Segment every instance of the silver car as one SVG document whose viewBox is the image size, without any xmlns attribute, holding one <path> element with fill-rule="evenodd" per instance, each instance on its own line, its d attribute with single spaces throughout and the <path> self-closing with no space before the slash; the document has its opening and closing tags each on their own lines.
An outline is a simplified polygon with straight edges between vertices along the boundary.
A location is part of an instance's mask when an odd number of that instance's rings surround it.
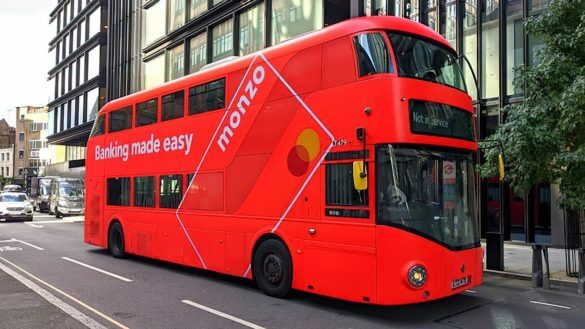
<svg viewBox="0 0 585 329">
<path fill-rule="evenodd" d="M 0 194 L 0 219 L 7 220 L 14 220 L 33 221 L 33 209 L 32 205 L 30 201 L 25 193 L 13 192 L 4 192 Z"/>
</svg>

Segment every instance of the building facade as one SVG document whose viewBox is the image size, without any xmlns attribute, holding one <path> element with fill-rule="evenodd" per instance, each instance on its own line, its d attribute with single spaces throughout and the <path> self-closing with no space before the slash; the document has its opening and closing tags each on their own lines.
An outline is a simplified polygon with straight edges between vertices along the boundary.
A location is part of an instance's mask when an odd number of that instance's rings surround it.
<svg viewBox="0 0 585 329">
<path fill-rule="evenodd" d="M 49 101 L 48 140 L 50 144 L 67 146 L 64 160 L 53 164 L 50 168 L 50 174 L 65 176 L 71 171 L 83 171 L 85 155 L 85 145 L 95 117 L 99 109 L 105 102 L 105 88 L 106 84 L 105 69 L 107 46 L 107 0 L 59 0 L 50 15 L 50 29 L 55 33 L 49 43 L 49 65 L 48 78 Z"/>
<path fill-rule="evenodd" d="M 0 119 L 0 176 L 4 178 L 4 182 L 11 182 L 14 174 L 14 153 L 15 131 L 15 127 L 10 127 L 5 119 Z"/>
</svg>

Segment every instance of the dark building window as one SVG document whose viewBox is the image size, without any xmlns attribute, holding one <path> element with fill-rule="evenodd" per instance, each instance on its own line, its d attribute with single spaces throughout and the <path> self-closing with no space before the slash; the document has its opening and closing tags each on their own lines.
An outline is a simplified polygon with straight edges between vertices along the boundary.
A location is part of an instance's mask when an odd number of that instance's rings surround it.
<svg viewBox="0 0 585 329">
<path fill-rule="evenodd" d="M 160 208 L 170 208 L 174 209 L 178 208 L 182 198 L 182 175 L 166 175 L 160 177 Z"/>
<path fill-rule="evenodd" d="M 182 117 L 184 113 L 184 91 L 180 91 L 175 93 L 163 96 L 162 99 L 162 121 L 165 121 Z"/>
<path fill-rule="evenodd" d="M 24 150 L 19 150 L 19 158 L 24 158 Z"/>
<path fill-rule="evenodd" d="M 354 188 L 353 181 L 353 163 L 341 163 L 339 164 L 330 164 L 326 165 L 326 205 L 347 206 L 368 206 L 368 191 L 358 191 Z"/>
<path fill-rule="evenodd" d="M 108 178 L 107 181 L 107 205 L 129 206 L 130 184 L 130 178 Z"/>
<path fill-rule="evenodd" d="M 220 79 L 197 86 L 189 89 L 189 115 L 225 108 L 225 79 Z"/>
<path fill-rule="evenodd" d="M 136 104 L 136 127 L 144 126 L 147 125 L 152 124 L 157 122 L 158 108 L 158 103 L 157 99 L 153 99 L 148 101 Z"/>
<path fill-rule="evenodd" d="M 149 176 L 145 177 L 134 177 L 134 206 L 139 207 L 154 207 L 155 201 L 155 194 L 156 190 L 155 185 L 155 176 Z"/>
<path fill-rule="evenodd" d="M 19 135 L 19 141 L 24 141 L 25 139 L 25 134 L 24 132 L 20 132 Z"/>
<path fill-rule="evenodd" d="M 115 132 L 124 130 L 132 128 L 132 109 L 133 108 L 129 107 L 121 109 L 117 110 L 111 112 L 109 116 L 109 132 Z"/>
</svg>

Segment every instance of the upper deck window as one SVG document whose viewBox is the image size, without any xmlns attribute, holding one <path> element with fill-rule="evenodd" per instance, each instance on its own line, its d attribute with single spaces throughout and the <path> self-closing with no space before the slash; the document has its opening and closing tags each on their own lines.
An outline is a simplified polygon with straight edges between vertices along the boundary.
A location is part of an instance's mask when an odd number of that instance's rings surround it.
<svg viewBox="0 0 585 329">
<path fill-rule="evenodd" d="M 136 127 L 138 127 L 152 124 L 157 122 L 158 108 L 158 101 L 156 98 L 145 102 L 139 103 L 136 106 Z"/>
<path fill-rule="evenodd" d="M 105 133 L 105 115 L 101 114 L 103 115 L 99 115 L 95 121 L 90 135 L 91 137 L 101 135 Z"/>
<path fill-rule="evenodd" d="M 189 89 L 189 115 L 225 108 L 225 78 L 217 80 L 193 87 Z"/>
<path fill-rule="evenodd" d="M 183 117 L 184 113 L 184 91 L 180 91 L 172 94 L 166 95 L 162 97 L 162 121 L 165 121 L 178 118 Z"/>
<path fill-rule="evenodd" d="M 446 85 L 466 91 L 466 87 L 459 60 L 455 54 L 447 48 L 413 36 L 399 34 L 390 32 L 389 36 L 394 49 L 397 63 L 399 76 L 404 77 L 415 78 Z"/>
<path fill-rule="evenodd" d="M 112 133 L 132 128 L 132 107 L 127 107 L 125 108 L 113 111 L 109 115 L 109 132 Z"/>
<path fill-rule="evenodd" d="M 374 74 L 385 73 L 391 73 L 393 70 L 390 63 L 389 54 L 383 35 L 379 33 L 368 33 L 354 37 L 355 48 L 357 55 L 359 73 L 360 77 Z"/>
</svg>

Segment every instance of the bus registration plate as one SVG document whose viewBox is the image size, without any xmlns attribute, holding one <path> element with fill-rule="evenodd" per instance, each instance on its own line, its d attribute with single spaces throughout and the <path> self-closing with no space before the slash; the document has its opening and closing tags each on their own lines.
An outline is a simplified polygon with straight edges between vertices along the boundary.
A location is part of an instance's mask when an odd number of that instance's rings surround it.
<svg viewBox="0 0 585 329">
<path fill-rule="evenodd" d="M 467 285 L 469 282 L 469 276 L 454 280 L 453 280 L 451 285 L 453 290 L 454 289 L 463 286 Z"/>
</svg>

